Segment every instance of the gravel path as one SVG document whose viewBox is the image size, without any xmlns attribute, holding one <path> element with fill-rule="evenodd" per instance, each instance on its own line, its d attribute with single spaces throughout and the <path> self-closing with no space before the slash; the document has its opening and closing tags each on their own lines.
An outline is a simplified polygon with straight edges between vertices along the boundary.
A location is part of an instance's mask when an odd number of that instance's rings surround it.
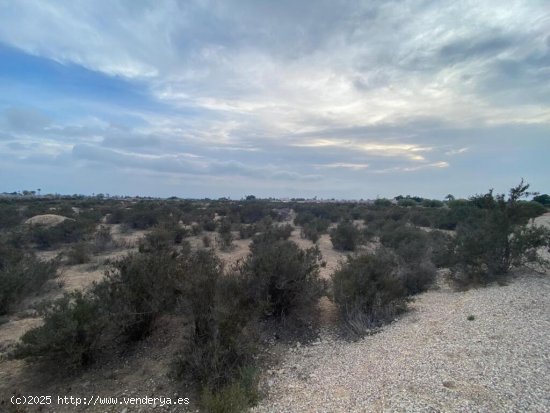
<svg viewBox="0 0 550 413">
<path fill-rule="evenodd" d="M 277 371 L 268 371 L 262 379 L 262 384 L 268 394 L 253 411 L 259 412 L 550 412 L 550 276 L 531 275 L 518 278 L 506 286 L 495 286 L 463 292 L 454 292 L 445 288 L 421 294 L 411 306 L 412 310 L 380 333 L 353 343 L 347 343 L 333 336 L 328 328 L 322 332 L 320 343 L 289 349 Z M 476 318 L 471 321 L 467 319 L 471 314 Z"/>
</svg>

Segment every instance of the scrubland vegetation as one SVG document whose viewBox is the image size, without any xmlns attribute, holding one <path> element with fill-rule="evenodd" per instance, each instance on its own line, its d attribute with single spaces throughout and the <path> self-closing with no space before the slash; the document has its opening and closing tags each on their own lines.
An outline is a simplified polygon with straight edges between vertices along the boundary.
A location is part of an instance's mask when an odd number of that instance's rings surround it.
<svg viewBox="0 0 550 413">
<path fill-rule="evenodd" d="M 39 309 L 43 324 L 24 333 L 12 356 L 27 359 L 36 369 L 51 366 L 76 376 L 91 365 L 102 364 L 107 355 L 121 354 L 153 333 L 155 324 L 162 316 L 173 316 L 182 321 L 179 328 L 186 332 L 172 363 L 178 379 L 193 384 L 205 411 L 220 412 L 242 411 L 259 399 L 256 376 L 264 364 L 261 350 L 272 331 L 293 330 L 284 339 L 294 340 L 313 326 L 320 297 L 329 296 L 340 310 L 341 331 L 354 338 L 371 333 L 406 310 L 409 301 L 432 285 L 440 268 L 450 268 L 450 279 L 459 288 L 479 287 L 494 281 L 505 282 L 512 269 L 528 264 L 547 265 L 537 252 L 550 247 L 550 231 L 530 225 L 530 219 L 547 212 L 547 196 L 540 195 L 529 201 L 528 185 L 522 182 L 506 196 L 490 192 L 461 201 L 449 196 L 444 201 L 398 196 L 394 201 L 379 199 L 372 203 L 329 203 L 264 201 L 249 197 L 244 201 L 130 200 L 79 198 L 0 199 L 0 315 L 10 315 L 22 300 L 36 293 L 65 266 L 84 265 L 97 256 L 124 247 L 116 242 L 111 228 L 123 231 L 146 231 L 134 250 L 109 261 L 104 278 L 83 290 L 66 292 L 59 298 L 42 304 Z M 321 279 L 322 254 L 317 244 L 322 236 L 330 240 L 334 249 L 347 254 L 330 279 Z M 220 253 L 229 253 L 238 240 L 250 240 L 248 255 L 229 266 L 220 257 Z M 56 225 L 25 225 L 25 219 L 42 214 L 55 214 L 69 218 Z M 290 238 L 296 225 L 311 247 L 303 248 Z M 56 252 L 55 259 L 38 258 L 37 252 Z"/>
</svg>

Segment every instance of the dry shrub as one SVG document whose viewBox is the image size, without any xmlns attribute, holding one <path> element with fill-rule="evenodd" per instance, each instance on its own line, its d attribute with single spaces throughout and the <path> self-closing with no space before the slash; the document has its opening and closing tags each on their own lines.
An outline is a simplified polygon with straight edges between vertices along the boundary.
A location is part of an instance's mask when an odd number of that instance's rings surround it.
<svg viewBox="0 0 550 413">
<path fill-rule="evenodd" d="M 405 310 L 407 290 L 402 279 L 399 274 L 398 264 L 395 256 L 385 249 L 380 249 L 374 254 L 368 254 L 357 256 L 348 256 L 347 261 L 341 264 L 333 276 L 333 292 L 334 300 L 341 310 L 341 316 L 348 331 L 354 335 L 360 336 L 372 329 L 378 327 L 394 318 L 396 314 Z"/>
</svg>

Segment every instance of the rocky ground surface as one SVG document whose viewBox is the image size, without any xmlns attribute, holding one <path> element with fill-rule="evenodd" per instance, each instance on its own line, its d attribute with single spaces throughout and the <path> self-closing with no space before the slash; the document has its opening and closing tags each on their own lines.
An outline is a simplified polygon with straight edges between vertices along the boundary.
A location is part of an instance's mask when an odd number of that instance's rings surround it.
<svg viewBox="0 0 550 413">
<path fill-rule="evenodd" d="M 330 326 L 324 329 L 319 340 L 307 346 L 295 346 L 287 350 L 280 365 L 263 375 L 262 386 L 268 395 L 252 411 L 257 412 L 541 412 L 550 410 L 550 277 L 546 275 L 528 274 L 515 279 L 505 286 L 494 285 L 487 288 L 458 292 L 444 286 L 420 295 L 411 306 L 411 311 L 379 333 L 354 342 L 346 342 L 336 336 Z"/>
</svg>

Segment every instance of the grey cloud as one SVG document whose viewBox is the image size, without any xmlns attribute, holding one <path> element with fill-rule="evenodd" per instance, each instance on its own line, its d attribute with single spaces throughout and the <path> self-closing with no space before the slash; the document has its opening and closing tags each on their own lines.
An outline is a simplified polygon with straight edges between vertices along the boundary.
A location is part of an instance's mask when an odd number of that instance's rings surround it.
<svg viewBox="0 0 550 413">
<path fill-rule="evenodd" d="M 8 130 L 16 132 L 32 132 L 43 131 L 45 127 L 49 126 L 51 124 L 51 120 L 41 112 L 35 109 L 29 108 L 12 107 L 5 110 L 3 114 L 5 124 Z"/>
<path fill-rule="evenodd" d="M 321 179 L 321 175 L 303 174 L 297 172 L 281 170 L 273 165 L 264 166 L 254 165 L 247 165 L 234 160 L 224 161 L 213 159 L 196 159 L 185 154 L 179 155 L 172 155 L 152 156 L 118 151 L 86 144 L 74 145 L 72 152 L 74 158 L 104 164 L 110 164 L 119 168 L 129 168 L 163 173 L 197 175 L 225 175 L 244 176 L 253 178 L 270 179 L 314 180 Z"/>
<path fill-rule="evenodd" d="M 512 37 L 500 35 L 492 35 L 488 37 L 480 39 L 476 37 L 456 40 L 442 47 L 439 51 L 439 57 L 444 61 L 449 63 L 462 62 L 470 58 L 483 57 L 491 57 L 508 48 L 515 43 Z"/>
<path fill-rule="evenodd" d="M 108 136 L 104 137 L 102 144 L 107 147 L 122 148 L 138 148 L 157 147 L 162 144 L 162 139 L 156 136 L 150 134 L 142 135 L 126 132 L 128 133 L 122 133 Z"/>
</svg>

